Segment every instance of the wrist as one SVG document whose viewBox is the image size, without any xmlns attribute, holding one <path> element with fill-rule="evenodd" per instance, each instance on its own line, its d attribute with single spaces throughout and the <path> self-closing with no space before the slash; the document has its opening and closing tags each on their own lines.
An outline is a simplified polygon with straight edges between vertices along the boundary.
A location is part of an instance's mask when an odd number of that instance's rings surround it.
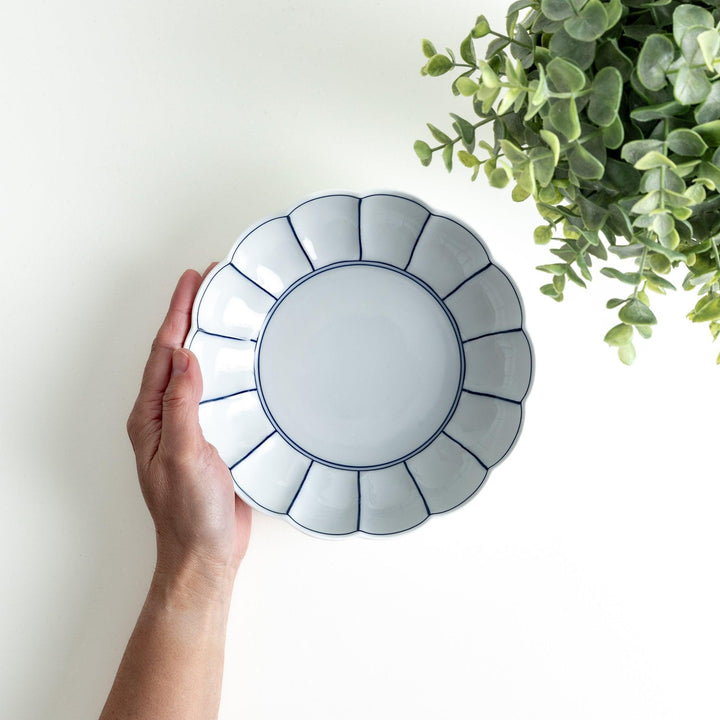
<svg viewBox="0 0 720 720">
<path fill-rule="evenodd" d="M 232 593 L 236 569 L 233 565 L 191 553 L 168 552 L 158 547 L 157 560 L 152 584 L 173 595 L 193 603 L 204 602 L 228 604 Z"/>
</svg>

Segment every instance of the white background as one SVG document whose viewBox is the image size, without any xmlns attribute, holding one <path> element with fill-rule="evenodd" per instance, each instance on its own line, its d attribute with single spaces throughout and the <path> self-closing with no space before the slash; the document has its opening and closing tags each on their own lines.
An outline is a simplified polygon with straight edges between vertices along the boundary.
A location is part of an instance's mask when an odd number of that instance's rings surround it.
<svg viewBox="0 0 720 720">
<path fill-rule="evenodd" d="M 330 189 L 406 191 L 474 226 L 522 290 L 536 355 L 536 375 L 519 444 L 475 499 L 459 510 L 394 539 L 325 541 L 306 536 L 277 519 L 256 514 L 250 550 L 237 578 L 229 628 L 221 718 L 464 719 L 717 718 L 720 711 L 720 632 L 718 418 L 720 373 L 707 330 L 683 318 L 695 300 L 680 292 L 653 304 L 661 322 L 651 342 L 639 342 L 636 366 L 625 368 L 601 340 L 615 318 L 603 305 L 616 290 L 602 278 L 587 292 L 572 288 L 561 306 L 538 294 L 545 279 L 533 268 L 550 256 L 531 242 L 537 214 L 531 204 L 514 205 L 505 191 L 470 182 L 464 168 L 449 176 L 438 162 L 423 170 L 411 150 L 416 137 L 427 138 L 426 121 L 448 128 L 447 111 L 467 111 L 467 101 L 451 97 L 448 78 L 420 78 L 422 36 L 456 48 L 481 11 L 501 27 L 505 2 L 278 0 L 272 3 L 186 0 L 107 3 L 27 1 L 3 4 L 0 28 L 0 306 L 4 315 L 0 356 L 0 548 L 0 695 L 9 720 L 92 718 L 99 713 L 148 585 L 154 562 L 154 535 L 137 484 L 125 425 L 150 343 L 180 272 L 222 258 L 246 225 L 287 210 L 308 194 Z"/>
</svg>

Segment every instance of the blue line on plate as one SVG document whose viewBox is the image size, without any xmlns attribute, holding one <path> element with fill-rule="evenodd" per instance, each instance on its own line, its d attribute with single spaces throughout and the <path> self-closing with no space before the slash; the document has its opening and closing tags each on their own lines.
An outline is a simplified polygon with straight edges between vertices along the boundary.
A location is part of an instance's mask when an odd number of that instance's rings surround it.
<svg viewBox="0 0 720 720">
<path fill-rule="evenodd" d="M 428 515 L 432 514 L 426 499 L 416 479 L 410 469 L 406 460 L 403 463 L 407 472 L 414 484 L 422 500 Z"/>
<path fill-rule="evenodd" d="M 441 298 L 444 301 L 471 280 L 484 272 L 492 266 L 492 262 L 488 262 L 487 264 L 477 271 L 465 279 L 451 291 Z"/>
<path fill-rule="evenodd" d="M 264 438 L 239 460 L 229 468 L 232 473 L 232 470 L 245 460 L 262 445 L 273 435 L 278 431 L 274 430 Z"/>
<path fill-rule="evenodd" d="M 489 468 L 475 453 L 470 450 L 458 440 L 449 434 L 445 431 L 441 434 L 443 434 L 458 445 L 476 459 L 483 468 L 487 471 Z"/>
</svg>

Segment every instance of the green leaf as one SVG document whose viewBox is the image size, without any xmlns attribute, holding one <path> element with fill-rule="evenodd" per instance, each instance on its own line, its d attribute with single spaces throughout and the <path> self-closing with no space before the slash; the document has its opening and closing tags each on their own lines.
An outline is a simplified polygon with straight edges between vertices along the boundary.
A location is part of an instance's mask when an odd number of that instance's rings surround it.
<svg viewBox="0 0 720 720">
<path fill-rule="evenodd" d="M 541 5 L 541 12 L 550 20 L 559 21 L 564 20 L 573 16 L 575 11 L 570 1 L 571 0 L 542 0 Z"/>
<path fill-rule="evenodd" d="M 472 34 L 469 34 L 462 42 L 460 46 L 460 54 L 463 60 L 467 63 L 474 66 L 476 63 L 476 57 Z"/>
<path fill-rule="evenodd" d="M 507 186 L 510 180 L 510 176 L 507 171 L 503 166 L 499 166 L 490 173 L 488 180 L 491 187 L 499 188 L 503 188 Z"/>
<path fill-rule="evenodd" d="M 651 152 L 663 152 L 663 142 L 659 140 L 649 139 L 630 141 L 624 145 L 621 154 L 622 159 L 634 166 L 642 157 Z"/>
<path fill-rule="evenodd" d="M 625 138 L 625 133 L 623 124 L 619 116 L 616 115 L 612 123 L 608 126 L 602 128 L 602 138 L 607 149 L 617 149 L 622 146 Z"/>
<path fill-rule="evenodd" d="M 576 140 L 581 135 L 581 127 L 575 102 L 573 98 L 554 100 L 550 106 L 549 119 L 555 129 L 566 137 L 569 142 Z"/>
<path fill-rule="evenodd" d="M 605 67 L 598 72 L 592 82 L 590 100 L 587 110 L 588 118 L 598 126 L 606 127 L 612 124 L 617 117 L 619 107 L 622 94 L 623 83 L 622 78 L 618 70 L 612 67 Z"/>
<path fill-rule="evenodd" d="M 711 190 L 720 190 L 720 168 L 709 162 L 704 162 L 699 165 L 696 177 L 710 187 Z"/>
<path fill-rule="evenodd" d="M 621 321 L 630 325 L 653 325 L 658 322 L 653 312 L 643 303 L 639 300 L 634 298 L 621 308 L 618 314 Z"/>
<path fill-rule="evenodd" d="M 542 128 L 539 132 L 541 138 L 542 138 L 552 151 L 555 165 L 559 162 L 560 154 L 560 142 L 556 134 L 551 131 Z"/>
<path fill-rule="evenodd" d="M 639 273 L 624 273 L 613 268 L 606 267 L 601 269 L 601 274 L 633 286 L 637 286 L 641 279 Z"/>
<path fill-rule="evenodd" d="M 454 121 L 453 125 L 457 130 L 463 144 L 468 152 L 472 152 L 475 146 L 475 129 L 471 123 L 454 113 L 450 113 L 450 115 Z"/>
<path fill-rule="evenodd" d="M 536 269 L 554 275 L 562 275 L 566 274 L 569 266 L 565 264 L 550 264 L 537 266 Z"/>
<path fill-rule="evenodd" d="M 474 155 L 470 153 L 463 149 L 458 151 L 457 155 L 459 159 L 463 165 L 469 168 L 473 168 L 480 165 L 480 160 Z"/>
<path fill-rule="evenodd" d="M 652 91 L 660 91 L 666 84 L 666 72 L 674 60 L 675 48 L 671 41 L 665 35 L 653 34 L 648 37 L 643 46 L 638 59 L 637 69 L 638 77 L 643 86 Z"/>
<path fill-rule="evenodd" d="M 652 327 L 644 325 L 637 325 L 635 327 L 639 334 L 645 339 L 649 339 L 652 335 Z"/>
<path fill-rule="evenodd" d="M 421 140 L 417 140 L 414 144 L 414 150 L 421 162 L 424 166 L 428 166 L 431 162 L 432 158 L 432 151 L 429 145 L 425 142 Z"/>
<path fill-rule="evenodd" d="M 606 306 L 609 309 L 613 309 L 628 302 L 628 299 L 613 298 L 607 301 Z"/>
<path fill-rule="evenodd" d="M 674 95 L 677 101 L 685 105 L 691 105 L 703 102 L 709 95 L 711 88 L 711 84 L 703 67 L 693 67 L 688 65 L 684 65 L 680 67 L 674 80 Z"/>
<path fill-rule="evenodd" d="M 429 123 L 426 124 L 434 138 L 444 145 L 446 144 L 450 144 L 452 141 L 450 137 L 433 125 Z"/>
<path fill-rule="evenodd" d="M 720 117 L 720 82 L 717 81 L 712 83 L 710 92 L 705 100 L 695 111 L 695 118 L 698 124 L 707 123 Z"/>
<path fill-rule="evenodd" d="M 428 62 L 425 67 L 427 74 L 434 77 L 442 75 L 451 70 L 454 64 L 450 58 L 442 54 L 435 54 Z"/>
<path fill-rule="evenodd" d="M 580 178 L 592 180 L 598 180 L 604 175 L 605 166 L 580 144 L 574 144 L 567 152 L 568 162 L 571 170 Z"/>
<path fill-rule="evenodd" d="M 534 242 L 539 245 L 544 245 L 548 243 L 552 238 L 552 228 L 547 225 L 543 225 L 535 228 L 534 233 Z"/>
<path fill-rule="evenodd" d="M 635 162 L 634 167 L 639 170 L 650 170 L 654 168 L 667 167 L 672 168 L 676 167 L 674 163 L 662 153 L 657 151 L 651 151 L 647 153 L 636 162 Z"/>
<path fill-rule="evenodd" d="M 554 91 L 562 93 L 576 93 L 581 91 L 585 87 L 586 81 L 585 73 L 573 63 L 559 57 L 555 57 L 546 67 L 546 71 L 549 82 L 553 85 Z"/>
<path fill-rule="evenodd" d="M 540 187 L 546 187 L 552 181 L 555 170 L 555 163 L 552 151 L 543 147 L 534 147 L 528 152 L 528 156 L 533 166 L 533 171 L 537 182 Z"/>
<path fill-rule="evenodd" d="M 690 29 L 697 26 L 702 26 L 708 28 L 714 28 L 714 21 L 710 12 L 694 3 L 685 3 L 678 6 L 673 14 L 673 33 L 675 41 L 679 47 L 686 32 Z"/>
<path fill-rule="evenodd" d="M 468 77 L 460 76 L 456 81 L 456 86 L 461 94 L 466 97 L 474 95 L 478 88 L 479 87 L 477 83 Z"/>
<path fill-rule="evenodd" d="M 573 282 L 577 285 L 583 288 L 586 288 L 586 284 L 577 274 L 574 270 L 571 265 L 568 265 L 566 269 L 567 277 Z"/>
<path fill-rule="evenodd" d="M 619 347 L 623 346 L 629 343 L 632 339 L 634 331 L 632 326 L 624 323 L 622 323 L 615 326 L 608 331 L 603 340 L 610 346 Z"/>
<path fill-rule="evenodd" d="M 622 17 L 623 7 L 621 0 L 610 0 L 605 6 L 607 14 L 607 28 L 609 29 L 615 26 L 619 22 Z"/>
<path fill-rule="evenodd" d="M 695 311 L 691 315 L 692 322 L 702 322 L 715 321 L 720 319 L 720 296 L 707 296 L 697 304 Z"/>
<path fill-rule="evenodd" d="M 551 54 L 555 57 L 561 57 L 571 61 L 576 65 L 583 70 L 590 68 L 596 57 L 596 41 L 584 42 L 580 41 L 572 37 L 566 32 L 564 28 L 561 28 L 552 35 L 548 48 Z"/>
<path fill-rule="evenodd" d="M 431 58 L 437 54 L 437 52 L 433 43 L 426 39 L 422 39 L 422 49 L 423 53 L 427 58 Z"/>
<path fill-rule="evenodd" d="M 448 172 L 452 171 L 453 151 L 453 145 L 446 145 L 443 150 L 442 155 L 444 164 Z"/>
<path fill-rule="evenodd" d="M 661 198 L 661 195 L 660 191 L 655 190 L 648 193 L 634 204 L 631 209 L 631 212 L 638 215 L 645 215 L 651 213 L 659 207 Z"/>
<path fill-rule="evenodd" d="M 558 292 L 554 285 L 552 284 L 547 284 L 540 287 L 540 291 L 542 294 L 557 300 L 562 300 L 562 294 Z"/>
<path fill-rule="evenodd" d="M 587 229 L 591 231 L 597 231 L 604 225 L 608 214 L 608 210 L 594 203 L 581 194 L 578 194 L 577 201 L 581 216 Z"/>
<path fill-rule="evenodd" d="M 694 127 L 694 131 L 698 133 L 710 147 L 720 147 L 720 120 L 716 119 Z"/>
<path fill-rule="evenodd" d="M 670 150 L 681 155 L 688 156 L 702 156 L 708 147 L 700 135 L 692 130 L 684 128 L 679 128 L 669 133 L 666 141 Z"/>
<path fill-rule="evenodd" d="M 589 0 L 582 10 L 572 17 L 565 20 L 564 27 L 568 34 L 577 40 L 585 42 L 596 40 L 604 34 L 608 27 L 608 17 L 604 5 L 598 0 Z"/>
<path fill-rule="evenodd" d="M 527 155 L 514 144 L 510 141 L 504 139 L 500 141 L 500 146 L 506 158 L 514 167 L 523 168 L 526 166 L 529 160 Z"/>
<path fill-rule="evenodd" d="M 630 113 L 631 119 L 640 122 L 649 122 L 655 120 L 661 120 L 667 118 L 671 118 L 685 111 L 686 108 L 682 102 L 671 101 L 669 102 L 635 108 Z"/>
<path fill-rule="evenodd" d="M 628 343 L 628 344 L 618 348 L 618 356 L 622 363 L 629 366 L 633 364 L 636 358 L 636 351 L 634 346 L 632 343 Z"/>
<path fill-rule="evenodd" d="M 477 18 L 476 23 L 472 31 L 472 37 L 477 39 L 486 36 L 491 30 L 490 26 L 487 20 L 483 14 Z"/>
<path fill-rule="evenodd" d="M 600 43 L 594 57 L 595 68 L 600 69 L 607 66 L 615 67 L 620 73 L 624 82 L 629 81 L 635 64 L 620 48 L 616 39 L 608 39 Z"/>
<path fill-rule="evenodd" d="M 701 53 L 706 64 L 707 69 L 711 72 L 715 72 L 715 66 L 720 50 L 720 35 L 717 30 L 713 29 L 702 32 L 698 35 L 697 40 Z"/>
</svg>

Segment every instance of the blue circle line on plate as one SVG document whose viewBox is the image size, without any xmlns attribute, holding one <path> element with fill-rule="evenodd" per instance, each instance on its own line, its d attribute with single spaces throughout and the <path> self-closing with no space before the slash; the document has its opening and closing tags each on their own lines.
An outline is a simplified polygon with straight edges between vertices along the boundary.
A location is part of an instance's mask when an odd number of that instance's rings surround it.
<svg viewBox="0 0 720 720">
<path fill-rule="evenodd" d="M 262 408 L 273 426 L 288 444 L 307 457 L 329 467 L 346 470 L 373 470 L 385 468 L 404 462 L 430 445 L 442 432 L 454 414 L 461 396 L 465 377 L 465 356 L 463 342 L 455 318 L 437 293 L 426 283 L 416 276 L 395 266 L 383 262 L 354 260 L 337 262 L 322 267 L 298 279 L 284 291 L 270 310 L 265 318 L 256 343 L 254 370 L 257 392 Z M 368 465 L 349 465 L 322 458 L 302 447 L 287 434 L 276 420 L 265 399 L 262 387 L 260 361 L 263 339 L 266 329 L 276 310 L 287 297 L 299 286 L 319 274 L 343 267 L 371 266 L 392 271 L 415 282 L 430 294 L 442 308 L 452 327 L 459 350 L 460 368 L 458 384 L 454 400 L 448 413 L 435 432 L 418 447 L 398 458 L 383 463 Z"/>
</svg>

